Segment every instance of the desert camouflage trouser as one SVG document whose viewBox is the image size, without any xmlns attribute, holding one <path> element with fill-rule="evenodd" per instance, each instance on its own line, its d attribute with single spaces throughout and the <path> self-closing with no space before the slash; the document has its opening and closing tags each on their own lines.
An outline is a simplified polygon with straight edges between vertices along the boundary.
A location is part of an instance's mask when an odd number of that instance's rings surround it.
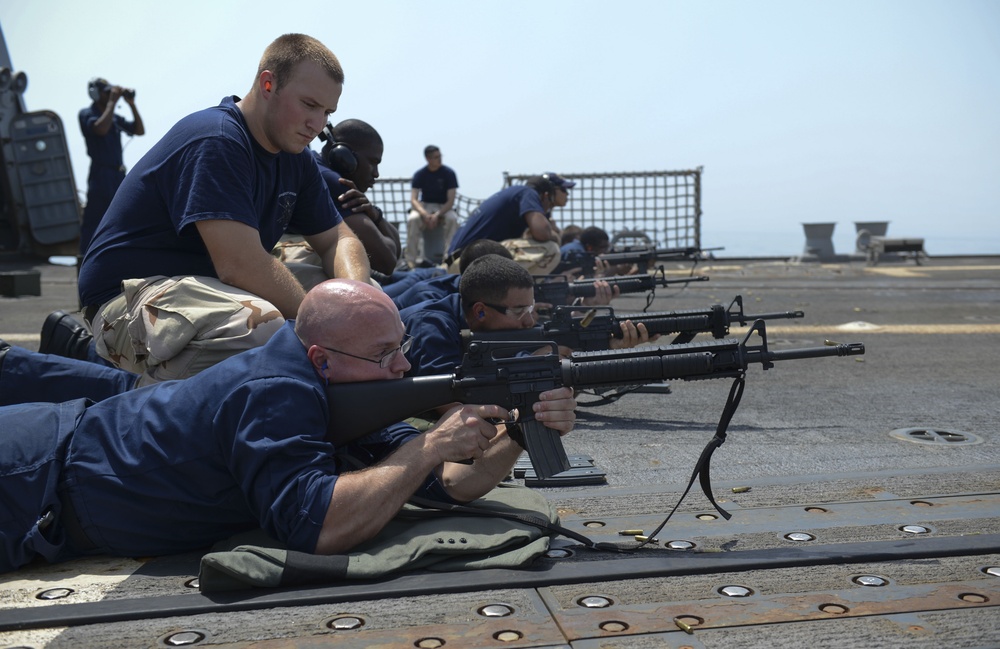
<svg viewBox="0 0 1000 649">
<path fill-rule="evenodd" d="M 124 280 L 122 294 L 100 306 L 91 323 L 98 354 L 123 369 L 140 374 L 137 387 L 166 380 L 187 378 L 237 353 L 263 345 L 280 329 L 285 321 L 278 309 L 263 298 L 225 284 L 215 278 L 195 276 L 173 277 L 156 276 L 152 278 Z"/>
<path fill-rule="evenodd" d="M 543 242 L 532 239 L 519 238 L 502 241 L 501 244 L 512 253 L 514 261 L 526 269 L 533 275 L 547 275 L 558 265 L 561 259 L 560 245 L 554 241 L 547 241 Z"/>
</svg>

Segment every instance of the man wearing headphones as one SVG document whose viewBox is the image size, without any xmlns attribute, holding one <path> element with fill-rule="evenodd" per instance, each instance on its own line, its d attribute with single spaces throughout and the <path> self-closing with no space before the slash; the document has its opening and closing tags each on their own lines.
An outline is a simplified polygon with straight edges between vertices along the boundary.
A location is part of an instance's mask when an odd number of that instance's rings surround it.
<svg viewBox="0 0 1000 649">
<path fill-rule="evenodd" d="M 501 242 L 512 251 L 515 260 L 523 266 L 533 275 L 546 275 L 557 266 L 560 260 L 560 231 L 552 220 L 551 211 L 554 207 L 565 206 L 568 200 L 568 191 L 576 184 L 551 172 L 529 178 L 524 185 L 515 185 L 504 189 L 485 200 L 473 213 L 455 235 L 449 249 L 449 258 L 453 260 L 459 255 L 462 247 L 477 239 L 485 238 Z"/>
<path fill-rule="evenodd" d="M 334 126 L 327 124 L 318 137 L 325 142 L 320 152 L 313 152 L 340 215 L 364 245 L 372 270 L 385 275 L 392 275 L 401 254 L 401 246 L 397 229 L 383 218 L 382 210 L 371 203 L 365 194 L 379 176 L 378 167 L 382 159 L 384 147 L 380 134 L 368 123 L 355 119 L 347 119 Z M 318 266 L 321 260 L 301 237 L 289 231 L 274 251 L 285 263 L 300 263 Z M 297 271 L 297 275 L 302 281 L 302 275 Z"/>
<path fill-rule="evenodd" d="M 335 55 L 318 40 L 302 34 L 285 34 L 266 48 L 247 96 L 225 98 L 219 106 L 199 111 L 179 121 L 139 162 L 127 176 L 95 234 L 79 271 L 80 300 L 95 338 L 97 353 L 117 366 L 142 375 L 139 385 L 189 377 L 232 355 L 262 345 L 296 314 L 307 288 L 270 252 L 288 227 L 303 235 L 320 258 L 325 276 L 370 281 L 370 268 L 363 244 L 341 218 L 308 146 L 336 109 L 343 89 L 343 71 Z"/>
<path fill-rule="evenodd" d="M 88 93 L 92 101 L 90 106 L 81 110 L 79 114 L 79 121 L 91 162 L 88 178 L 87 202 L 82 217 L 80 237 L 80 256 L 85 253 L 96 228 L 125 176 L 126 171 L 123 161 L 122 132 L 130 136 L 144 135 L 144 125 L 135 103 L 135 91 L 111 84 L 103 78 L 94 78 L 88 84 Z M 124 99 L 132 111 L 132 121 L 114 112 L 119 99 Z"/>
</svg>

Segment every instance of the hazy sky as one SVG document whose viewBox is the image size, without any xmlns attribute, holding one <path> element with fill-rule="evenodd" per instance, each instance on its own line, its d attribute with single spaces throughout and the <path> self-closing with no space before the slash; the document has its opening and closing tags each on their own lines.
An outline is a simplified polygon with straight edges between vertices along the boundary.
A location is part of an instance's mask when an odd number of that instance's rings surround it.
<svg viewBox="0 0 1000 649">
<path fill-rule="evenodd" d="M 997 0 L 671 1 L 367 0 L 355 3 L 239 0 L 172 0 L 168 2 L 0 0 L 0 22 L 14 69 L 28 73 L 27 109 L 53 109 L 64 121 L 78 188 L 84 191 L 89 164 L 76 116 L 89 102 L 85 85 L 95 75 L 135 89 L 148 134 L 129 141 L 124 154 L 129 167 L 182 116 L 249 89 L 263 48 L 282 32 L 305 32 L 325 42 L 341 59 L 347 78 L 336 120 L 355 116 L 373 124 L 386 140 L 382 177 L 409 177 L 422 163 L 423 146 L 436 143 L 459 176 L 461 193 L 482 199 L 499 189 L 504 169 L 513 173 L 673 170 L 703 167 L 703 243 L 736 254 L 797 254 L 805 243 L 800 222 L 836 222 L 836 252 L 853 251 L 854 221 L 889 220 L 889 236 L 922 236 L 930 254 L 1000 252 L 1000 4 Z"/>
</svg>

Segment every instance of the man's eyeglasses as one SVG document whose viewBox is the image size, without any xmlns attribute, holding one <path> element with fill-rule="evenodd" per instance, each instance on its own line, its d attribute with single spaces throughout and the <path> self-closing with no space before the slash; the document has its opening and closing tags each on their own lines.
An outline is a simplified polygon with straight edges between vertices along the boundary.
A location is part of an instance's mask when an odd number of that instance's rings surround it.
<svg viewBox="0 0 1000 649">
<path fill-rule="evenodd" d="M 521 319 L 534 311 L 535 305 L 533 304 L 527 306 L 513 307 L 508 307 L 501 305 L 496 305 L 483 302 L 484 305 L 496 311 L 513 318 L 517 319 Z"/>
<path fill-rule="evenodd" d="M 328 351 L 345 355 L 354 358 L 370 362 L 377 363 L 383 369 L 389 367 L 396 357 L 398 353 L 406 354 L 411 348 L 413 340 L 412 336 L 406 334 L 400 346 L 389 350 L 383 353 L 377 360 L 326 347 L 319 346 Z"/>
</svg>

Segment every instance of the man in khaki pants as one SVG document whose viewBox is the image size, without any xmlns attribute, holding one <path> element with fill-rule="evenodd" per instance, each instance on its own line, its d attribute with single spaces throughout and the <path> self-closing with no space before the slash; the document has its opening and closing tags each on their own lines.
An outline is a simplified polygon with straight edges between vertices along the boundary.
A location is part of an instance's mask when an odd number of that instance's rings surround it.
<svg viewBox="0 0 1000 649">
<path fill-rule="evenodd" d="M 435 263 L 445 254 L 458 227 L 458 217 L 453 208 L 457 194 L 458 182 L 454 170 L 442 163 L 442 154 L 438 146 L 428 145 L 423 151 L 427 164 L 414 173 L 411 183 L 411 208 L 407 221 L 407 242 L 404 257 L 411 264 L 417 262 L 422 253 L 425 260 Z M 436 239 L 439 250 L 431 250 L 431 238 Z"/>
<path fill-rule="evenodd" d="M 289 319 L 294 318 L 306 291 L 290 270 L 270 253 L 274 245 L 289 227 L 302 234 L 321 258 L 325 276 L 370 281 L 370 269 L 363 245 L 339 216 L 308 145 L 336 110 L 343 87 L 343 72 L 335 55 L 317 40 L 303 34 L 287 34 L 276 39 L 264 52 L 251 88 L 243 98 L 228 96 L 218 106 L 197 112 L 181 120 L 142 158 L 125 180 L 94 237 L 80 268 L 79 289 L 86 320 L 92 325 L 98 354 L 120 368 L 141 374 L 140 385 L 190 376 L 236 353 L 262 345 Z"/>
</svg>

